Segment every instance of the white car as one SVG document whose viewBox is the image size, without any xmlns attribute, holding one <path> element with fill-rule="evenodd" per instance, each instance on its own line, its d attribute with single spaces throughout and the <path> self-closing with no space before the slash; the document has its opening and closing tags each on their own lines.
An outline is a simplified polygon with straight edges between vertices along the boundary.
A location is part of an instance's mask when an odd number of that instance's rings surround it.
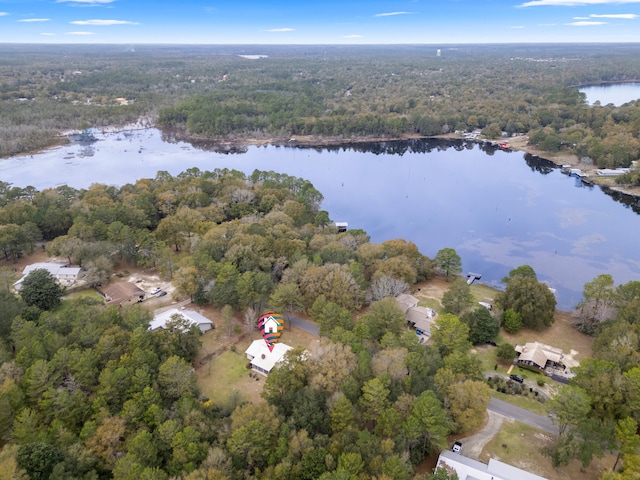
<svg viewBox="0 0 640 480">
<path fill-rule="evenodd" d="M 453 445 L 452 448 L 452 452 L 457 453 L 461 453 L 462 446 L 461 442 L 456 441 Z"/>
<path fill-rule="evenodd" d="M 153 288 L 150 292 L 151 295 L 154 295 L 161 291 L 161 288 L 157 287 L 155 288 Z"/>
</svg>

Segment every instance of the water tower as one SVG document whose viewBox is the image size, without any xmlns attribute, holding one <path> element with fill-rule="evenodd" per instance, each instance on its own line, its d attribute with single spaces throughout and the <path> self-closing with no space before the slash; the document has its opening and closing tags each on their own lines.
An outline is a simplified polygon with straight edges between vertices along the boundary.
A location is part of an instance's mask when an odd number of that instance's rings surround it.
<svg viewBox="0 0 640 480">
<path fill-rule="evenodd" d="M 437 49 L 436 54 L 437 57 L 441 57 L 441 49 Z"/>
</svg>

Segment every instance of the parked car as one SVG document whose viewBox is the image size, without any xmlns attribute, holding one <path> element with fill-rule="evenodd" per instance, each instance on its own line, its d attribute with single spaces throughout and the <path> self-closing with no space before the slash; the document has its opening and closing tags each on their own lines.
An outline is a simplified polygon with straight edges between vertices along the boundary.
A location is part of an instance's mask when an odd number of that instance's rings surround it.
<svg viewBox="0 0 640 480">
<path fill-rule="evenodd" d="M 510 374 L 510 379 L 519 383 L 523 383 L 524 381 L 523 377 L 522 377 L 518 375 L 512 374 L 511 376 Z"/>
<path fill-rule="evenodd" d="M 161 289 L 162 288 L 157 287 L 153 288 L 150 292 L 151 295 L 154 295 L 161 291 Z"/>
<path fill-rule="evenodd" d="M 462 446 L 461 442 L 457 441 L 453 444 L 452 448 L 452 452 L 457 453 L 461 453 Z"/>
<path fill-rule="evenodd" d="M 167 295 L 167 292 L 162 290 L 157 292 L 153 295 L 156 297 L 161 297 Z"/>
</svg>

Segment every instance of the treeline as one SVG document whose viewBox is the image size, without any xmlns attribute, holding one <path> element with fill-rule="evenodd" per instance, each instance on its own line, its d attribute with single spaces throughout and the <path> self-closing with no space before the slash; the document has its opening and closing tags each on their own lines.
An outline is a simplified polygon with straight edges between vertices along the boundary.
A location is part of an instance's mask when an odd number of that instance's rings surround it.
<svg viewBox="0 0 640 480">
<path fill-rule="evenodd" d="M 287 139 L 293 135 L 331 136 L 345 139 L 367 137 L 397 137 L 405 134 L 434 135 L 461 130 L 481 129 L 488 138 L 500 137 L 502 132 L 531 134 L 531 143 L 546 152 L 569 151 L 593 160 L 600 167 L 628 166 L 639 154 L 638 134 L 640 121 L 636 105 L 588 107 L 576 87 L 586 84 L 637 80 L 638 62 L 637 45 L 592 45 L 589 49 L 579 45 L 515 46 L 468 46 L 444 49 L 440 58 L 430 46 L 365 47 L 260 47 L 270 57 L 252 61 L 235 56 L 246 52 L 246 47 L 142 47 L 134 51 L 118 51 L 113 47 L 51 47 L 45 52 L 16 47 L 4 47 L 9 60 L 0 66 L 0 135 L 1 155 L 20 153 L 53 142 L 53 131 L 71 128 L 99 127 L 147 116 L 166 126 L 179 127 L 194 137 L 250 137 Z M 118 105 L 117 98 L 126 98 L 130 105 Z"/>
<path fill-rule="evenodd" d="M 610 274 L 602 274 L 584 286 L 583 299 L 576 312 L 576 321 L 579 328 L 594 335 L 593 358 L 584 359 L 575 371 L 577 375 L 550 403 L 550 411 L 555 417 L 560 429 L 560 435 L 557 447 L 549 452 L 555 465 L 565 465 L 573 458 L 579 459 L 585 467 L 590 463 L 593 457 L 601 457 L 606 451 L 618 454 L 611 471 L 604 472 L 602 480 L 624 480 L 638 475 L 640 460 L 638 437 L 637 433 L 640 420 L 640 371 L 639 365 L 640 340 L 640 329 L 638 321 L 640 317 L 640 281 L 631 281 L 616 287 Z"/>
</svg>

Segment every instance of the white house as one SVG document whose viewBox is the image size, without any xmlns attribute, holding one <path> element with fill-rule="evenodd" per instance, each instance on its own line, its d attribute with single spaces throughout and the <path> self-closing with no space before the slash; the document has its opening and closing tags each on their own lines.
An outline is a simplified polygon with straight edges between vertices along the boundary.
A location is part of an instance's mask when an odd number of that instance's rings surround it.
<svg viewBox="0 0 640 480">
<path fill-rule="evenodd" d="M 20 291 L 23 281 L 32 271 L 40 269 L 48 271 L 58 282 L 60 284 L 64 286 L 71 286 L 77 279 L 81 270 L 79 267 L 70 267 L 66 264 L 47 262 L 41 262 L 28 265 L 25 267 L 22 273 L 22 278 L 13 284 L 16 291 Z"/>
<path fill-rule="evenodd" d="M 263 338 L 252 342 L 245 352 L 253 370 L 264 375 L 268 375 L 275 365 L 282 360 L 286 352 L 292 349 L 291 346 L 281 343 L 276 343 L 271 352 Z"/>
<path fill-rule="evenodd" d="M 204 333 L 212 329 L 213 327 L 213 322 L 199 313 L 192 310 L 179 310 L 176 308 L 172 308 L 155 315 L 150 324 L 150 330 L 154 330 L 160 328 L 166 329 L 166 325 L 171 321 L 173 316 L 177 315 L 181 317 L 192 325 L 196 325 Z"/>
<path fill-rule="evenodd" d="M 483 463 L 450 451 L 442 451 L 436 465 L 436 469 L 440 467 L 445 468 L 449 474 L 457 473 L 459 480 L 547 480 L 546 478 L 520 469 L 494 459 L 490 459 L 488 464 Z"/>
</svg>

